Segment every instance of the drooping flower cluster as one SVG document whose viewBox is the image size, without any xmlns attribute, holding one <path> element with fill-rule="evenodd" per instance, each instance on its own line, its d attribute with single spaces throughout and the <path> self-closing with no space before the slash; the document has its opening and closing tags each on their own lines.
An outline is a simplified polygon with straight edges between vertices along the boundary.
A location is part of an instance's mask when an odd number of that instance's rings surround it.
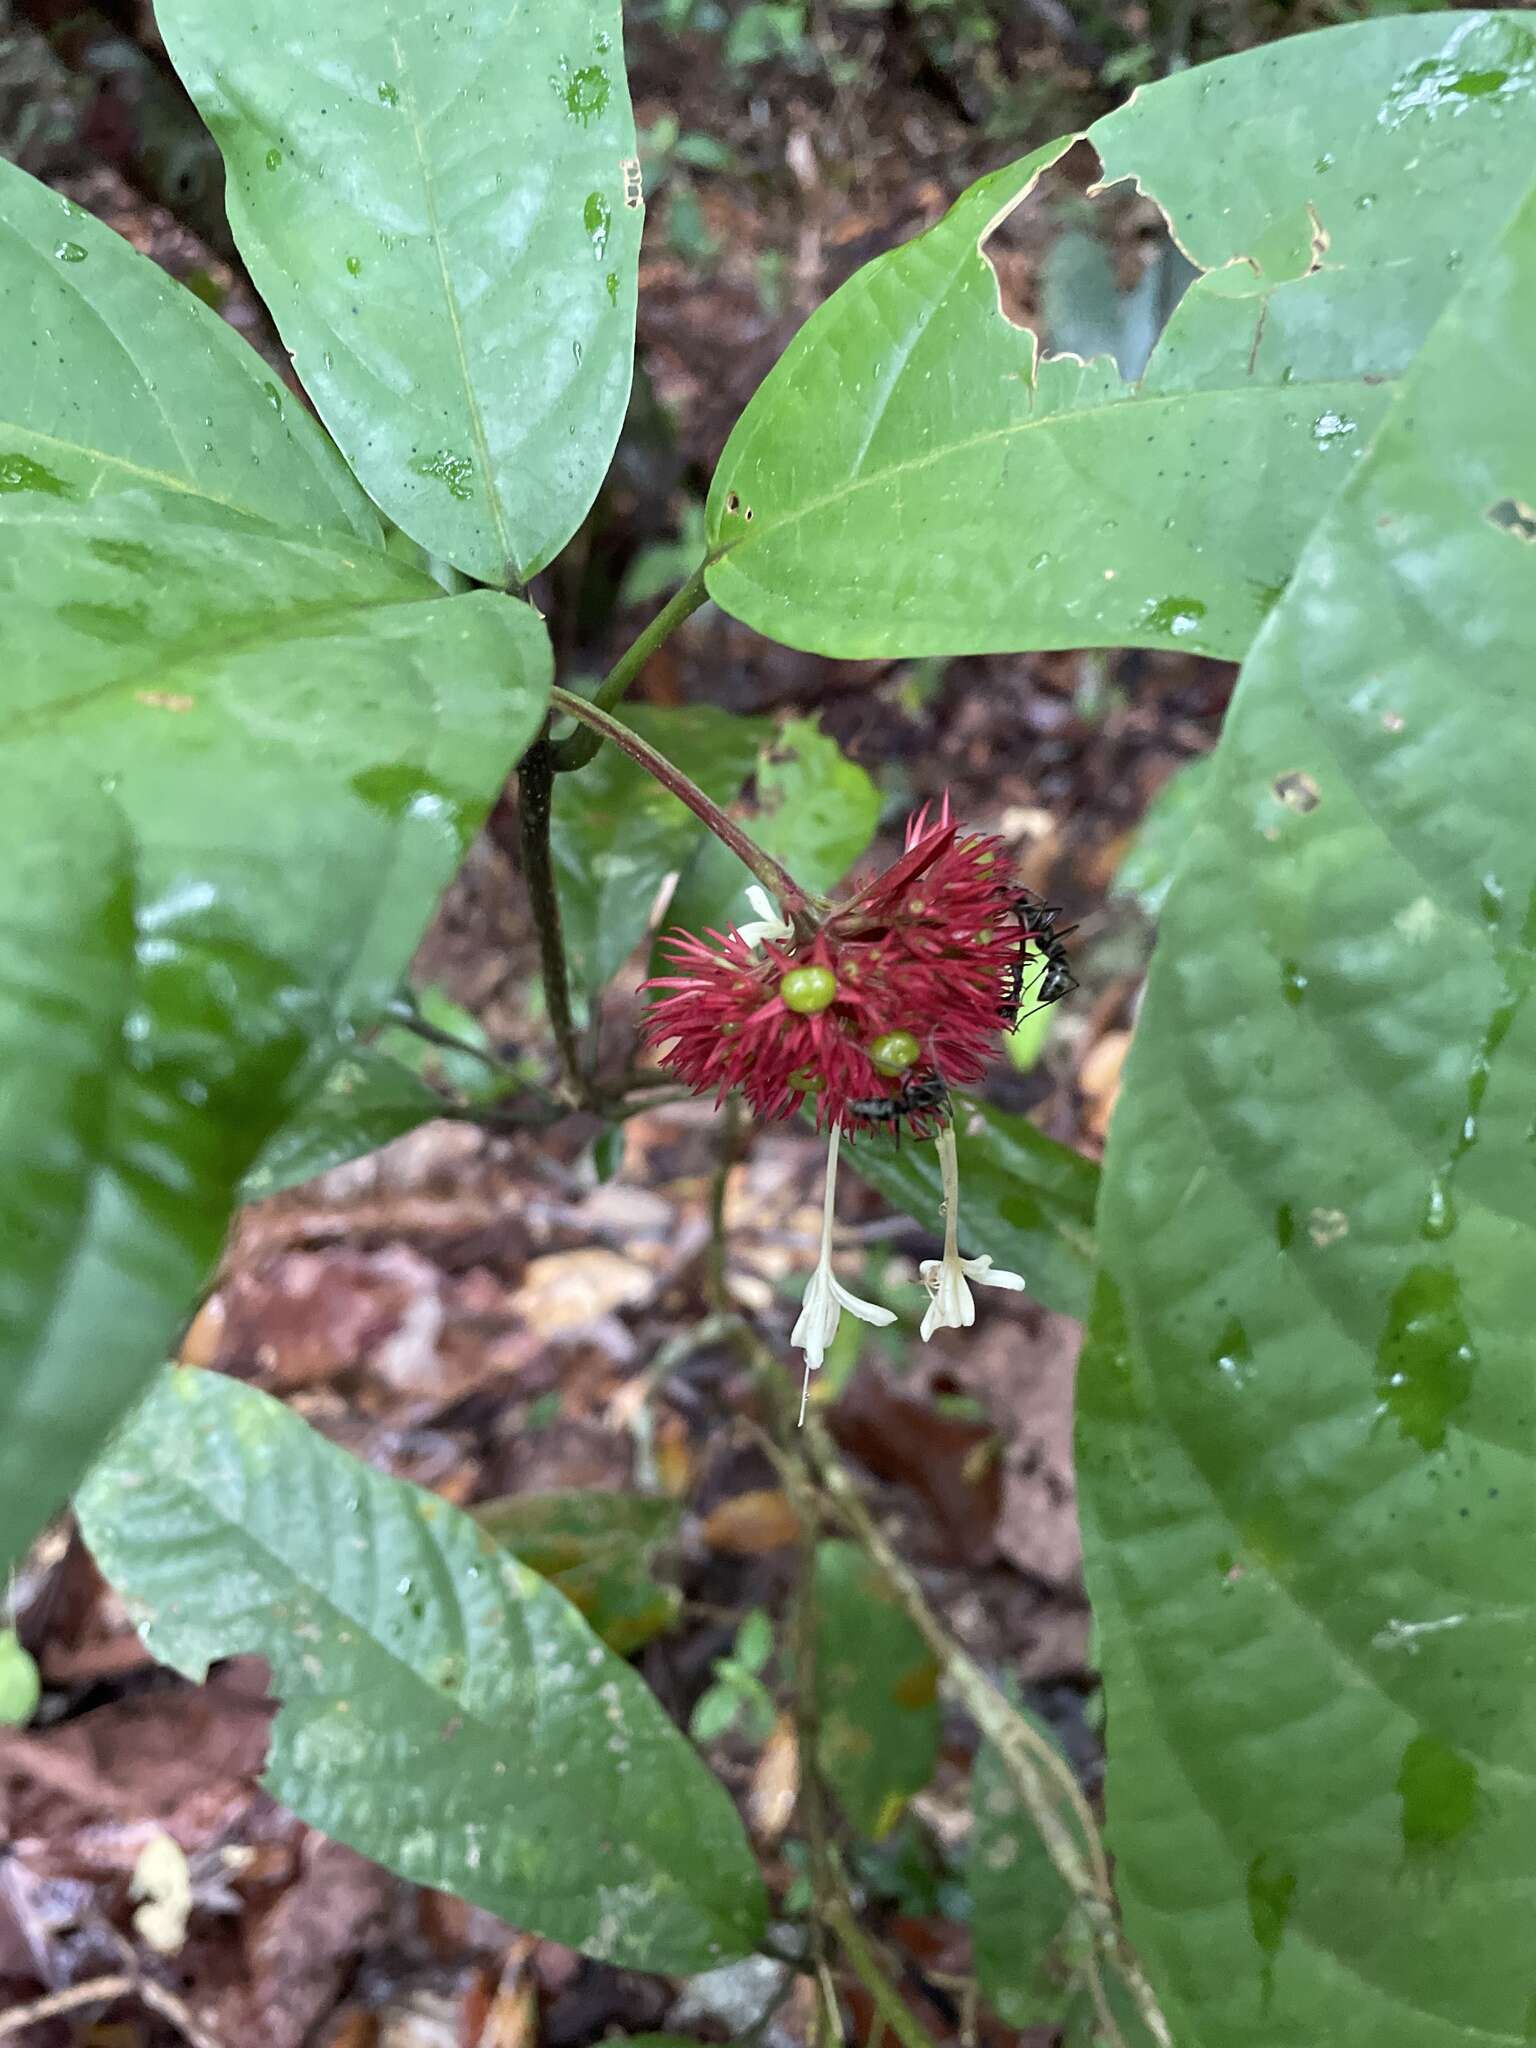
<svg viewBox="0 0 1536 2048">
<path fill-rule="evenodd" d="M 946 1086 L 977 1082 L 1010 1022 L 1024 939 L 1015 907 L 1020 895 L 1002 841 L 980 834 L 961 835 L 946 801 L 932 824 L 925 807 L 909 824 L 904 855 L 816 925 L 797 931 L 762 896 L 760 921 L 724 934 L 672 934 L 663 942 L 673 972 L 651 984 L 666 994 L 650 1008 L 644 1031 L 664 1067 L 699 1091 L 741 1089 L 759 1118 L 786 1118 L 812 1097 L 818 1125 L 852 1134 L 901 1125 L 928 1136 L 942 1120 Z"/>
<path fill-rule="evenodd" d="M 798 922 L 784 918 L 763 889 L 748 890 L 757 919 L 703 939 L 679 932 L 663 941 L 674 972 L 649 984 L 663 993 L 648 1012 L 644 1033 L 665 1068 L 701 1092 L 740 1089 L 760 1118 L 784 1118 L 809 1100 L 830 1139 L 820 1250 L 791 1339 L 806 1355 L 806 1380 L 822 1364 L 844 1310 L 878 1326 L 894 1321 L 893 1311 L 853 1295 L 831 1268 L 836 1176 L 841 1138 L 884 1129 L 937 1139 L 943 1188 L 944 1254 L 919 1269 L 930 1298 L 920 1335 L 974 1323 L 973 1284 L 1020 1290 L 1021 1276 L 994 1268 L 990 1255 L 963 1259 L 958 1238 L 959 1176 L 948 1086 L 975 1083 L 1017 1015 L 1026 980 L 1040 982 L 1040 1001 L 1052 1001 L 1074 986 L 1051 910 L 1019 887 L 1001 840 L 958 830 L 946 798 L 932 823 L 926 806 L 909 822 L 903 856 L 818 920 L 796 905 Z"/>
</svg>

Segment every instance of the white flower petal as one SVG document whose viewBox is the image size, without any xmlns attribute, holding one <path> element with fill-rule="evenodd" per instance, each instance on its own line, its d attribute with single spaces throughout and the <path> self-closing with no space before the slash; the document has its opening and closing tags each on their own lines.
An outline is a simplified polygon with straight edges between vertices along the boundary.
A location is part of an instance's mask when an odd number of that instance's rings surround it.
<svg viewBox="0 0 1536 2048">
<path fill-rule="evenodd" d="M 815 1370 L 823 1364 L 826 1350 L 834 1338 L 840 1319 L 840 1305 L 833 1292 L 835 1286 L 828 1266 L 818 1263 L 807 1285 L 800 1314 L 790 1336 L 791 1346 L 804 1350 L 808 1369 Z"/>
<path fill-rule="evenodd" d="M 756 919 L 737 926 L 738 934 L 749 948 L 755 949 L 766 939 L 777 942 L 793 936 L 793 926 L 784 920 L 780 911 L 766 890 L 758 884 L 748 885 L 745 892 L 750 905 L 757 913 Z"/>
<path fill-rule="evenodd" d="M 978 1258 L 961 1262 L 963 1270 L 969 1279 L 984 1285 L 1017 1291 L 1026 1289 L 1027 1283 L 1021 1275 L 1004 1269 L 993 1270 L 990 1255 L 983 1255 Z"/>
<path fill-rule="evenodd" d="M 895 1313 L 886 1307 L 869 1302 L 854 1295 L 829 1274 L 833 1296 L 839 1305 L 862 1320 L 877 1327 L 887 1326 L 896 1320 Z"/>
</svg>

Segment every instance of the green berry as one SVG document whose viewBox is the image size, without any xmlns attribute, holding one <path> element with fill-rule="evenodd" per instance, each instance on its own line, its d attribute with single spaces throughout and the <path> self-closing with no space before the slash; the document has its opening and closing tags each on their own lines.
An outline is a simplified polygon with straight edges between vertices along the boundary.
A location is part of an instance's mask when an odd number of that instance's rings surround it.
<svg viewBox="0 0 1536 2048">
<path fill-rule="evenodd" d="M 789 1075 L 788 1085 L 799 1092 L 806 1093 L 818 1092 L 823 1086 L 822 1077 L 808 1068 L 801 1068 Z"/>
<path fill-rule="evenodd" d="M 907 1031 L 895 1031 L 878 1037 L 868 1048 L 869 1058 L 876 1071 L 888 1077 L 898 1076 L 914 1065 L 920 1056 L 921 1048 L 916 1038 Z"/>
<path fill-rule="evenodd" d="M 838 985 L 830 970 L 818 966 L 794 968 L 784 975 L 779 984 L 779 993 L 787 1008 L 798 1014 L 810 1015 L 825 1011 L 836 999 Z"/>
</svg>

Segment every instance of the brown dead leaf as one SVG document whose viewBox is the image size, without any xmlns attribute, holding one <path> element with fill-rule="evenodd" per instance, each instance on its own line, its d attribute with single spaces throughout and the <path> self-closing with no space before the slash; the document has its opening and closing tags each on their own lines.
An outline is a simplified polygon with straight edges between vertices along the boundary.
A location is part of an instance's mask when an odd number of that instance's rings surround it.
<svg viewBox="0 0 1536 2048">
<path fill-rule="evenodd" d="M 396 1886 L 387 1872 L 343 1845 L 306 1830 L 299 1848 L 297 1875 L 247 1931 L 251 2006 L 263 2048 L 300 2048 L 335 2003 L 360 1954 L 384 1933 Z"/>
<path fill-rule="evenodd" d="M 1122 1072 L 1131 1041 L 1131 1032 L 1113 1029 L 1104 1033 L 1091 1048 L 1082 1062 L 1078 1076 L 1079 1084 L 1087 1101 L 1087 1123 L 1094 1135 L 1102 1141 L 1106 1136 L 1119 1090 Z"/>
<path fill-rule="evenodd" d="M 700 1533 L 712 1549 L 734 1555 L 758 1555 L 795 1544 L 801 1536 L 800 1523 L 787 1496 L 782 1490 L 762 1488 L 740 1493 L 719 1503 L 703 1520 Z"/>
<path fill-rule="evenodd" d="M 755 1766 L 747 1796 L 747 1808 L 754 1835 L 763 1846 L 771 1847 L 782 1837 L 793 1815 L 799 1789 L 799 1765 L 798 1746 L 792 1718 L 781 1713 Z"/>
<path fill-rule="evenodd" d="M 214 1361 L 225 1370 L 254 1369 L 263 1385 L 279 1394 L 315 1385 L 364 1362 L 397 1336 L 420 1347 L 424 1314 L 439 1328 L 441 1275 L 436 1267 L 401 1245 L 377 1254 L 336 1249 L 288 1252 L 255 1269 L 235 1270 L 223 1288 L 224 1330 Z"/>
<path fill-rule="evenodd" d="M 553 1253 L 530 1262 L 516 1297 L 517 1310 L 531 1328 L 542 1335 L 584 1323 L 647 1299 L 653 1291 L 653 1277 L 647 1268 L 615 1252 L 596 1247 Z"/>
<path fill-rule="evenodd" d="M 958 1561 L 981 1565 L 996 1555 L 994 1535 L 1002 1500 L 1002 1472 L 997 1433 L 990 1425 L 940 1414 L 930 1402 L 899 1393 L 881 1369 L 863 1363 L 853 1376 L 827 1418 L 837 1444 L 879 1477 L 905 1484 L 927 1502 L 947 1542 L 948 1553 Z"/>
<path fill-rule="evenodd" d="M 653 1447 L 657 1476 L 662 1490 L 674 1498 L 684 1498 L 692 1484 L 695 1467 L 695 1457 L 686 1422 L 674 1412 L 668 1410 L 657 1421 Z"/>
</svg>

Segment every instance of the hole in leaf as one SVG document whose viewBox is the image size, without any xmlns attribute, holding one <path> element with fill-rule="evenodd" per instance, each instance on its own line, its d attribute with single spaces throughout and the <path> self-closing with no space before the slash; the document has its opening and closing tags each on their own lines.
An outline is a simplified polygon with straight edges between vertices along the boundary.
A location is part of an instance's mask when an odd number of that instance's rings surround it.
<svg viewBox="0 0 1536 2048">
<path fill-rule="evenodd" d="M 1301 814 L 1309 813 L 1317 807 L 1321 800 L 1320 791 L 1314 779 L 1302 770 L 1277 776 L 1272 786 L 1275 797 L 1289 808 Z"/>
<path fill-rule="evenodd" d="M 1137 380 L 1168 318 L 1198 271 L 1176 248 L 1162 207 L 1127 180 L 1099 190 L 1095 182 L 1103 167 L 1090 144 L 1079 142 L 1045 172 L 1015 208 L 991 230 L 980 249 L 997 279 L 1000 312 L 1011 324 L 1037 333 L 1042 357 L 1112 358 L 1127 381 Z"/>
<path fill-rule="evenodd" d="M 1529 505 L 1511 498 L 1506 498 L 1489 508 L 1486 517 L 1494 525 L 1528 543 L 1536 542 L 1536 511 Z"/>
</svg>

